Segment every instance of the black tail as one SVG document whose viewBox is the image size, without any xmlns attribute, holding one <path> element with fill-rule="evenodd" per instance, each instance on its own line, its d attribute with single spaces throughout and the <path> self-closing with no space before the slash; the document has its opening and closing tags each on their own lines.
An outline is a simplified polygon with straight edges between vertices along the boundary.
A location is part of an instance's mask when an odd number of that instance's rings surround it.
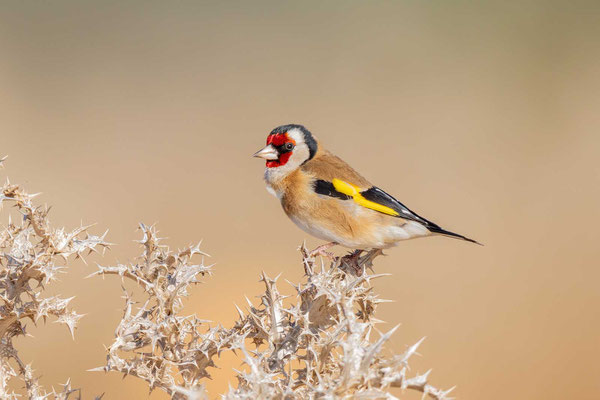
<svg viewBox="0 0 600 400">
<path fill-rule="evenodd" d="M 483 244 L 459 234 L 445 230 L 436 225 L 432 226 L 428 226 L 427 229 L 434 233 L 438 233 L 446 236 L 464 240 L 473 243 L 483 246 Z"/>
</svg>

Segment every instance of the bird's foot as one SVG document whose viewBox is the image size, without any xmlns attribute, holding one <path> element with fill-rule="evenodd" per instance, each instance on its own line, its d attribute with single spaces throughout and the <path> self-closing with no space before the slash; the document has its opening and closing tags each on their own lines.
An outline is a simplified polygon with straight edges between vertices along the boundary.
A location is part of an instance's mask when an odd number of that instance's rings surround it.
<svg viewBox="0 0 600 400">
<path fill-rule="evenodd" d="M 339 266 L 344 272 L 349 273 L 353 275 L 358 276 L 362 275 L 363 271 L 363 267 L 359 263 L 360 256 L 363 250 L 358 249 L 340 258 L 340 262 Z"/>
<path fill-rule="evenodd" d="M 313 258 L 317 256 L 326 257 L 326 258 L 335 259 L 335 257 L 332 252 L 327 252 L 326 250 L 338 244 L 337 242 L 330 242 L 317 247 L 308 254 L 308 258 Z"/>
</svg>

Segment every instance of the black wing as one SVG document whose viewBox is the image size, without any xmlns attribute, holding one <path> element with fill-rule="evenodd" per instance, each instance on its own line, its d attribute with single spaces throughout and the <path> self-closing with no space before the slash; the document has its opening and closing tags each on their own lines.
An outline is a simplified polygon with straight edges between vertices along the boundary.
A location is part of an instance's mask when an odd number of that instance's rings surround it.
<svg viewBox="0 0 600 400">
<path fill-rule="evenodd" d="M 377 187 L 374 186 L 369 189 L 360 193 L 366 199 L 388 207 L 399 213 L 397 217 L 418 222 L 426 226 L 428 229 L 433 228 L 441 229 L 438 225 L 420 216 L 406 207 L 406 206 L 384 191 Z"/>
<path fill-rule="evenodd" d="M 352 197 L 336 190 L 332 182 L 327 181 L 323 180 L 316 180 L 314 183 L 314 191 L 319 194 L 337 198 L 343 200 L 347 200 L 352 199 Z"/>
<path fill-rule="evenodd" d="M 364 191 L 359 192 L 365 199 L 392 209 L 397 213 L 396 217 L 417 222 L 425 226 L 429 231 L 465 240 L 471 242 L 480 244 L 474 240 L 453 232 L 445 230 L 436 224 L 420 216 L 411 210 L 392 196 L 377 187 L 374 186 Z M 332 182 L 317 179 L 314 183 L 314 191 L 319 194 L 337 198 L 341 200 L 350 200 L 352 197 L 336 190 Z"/>
</svg>

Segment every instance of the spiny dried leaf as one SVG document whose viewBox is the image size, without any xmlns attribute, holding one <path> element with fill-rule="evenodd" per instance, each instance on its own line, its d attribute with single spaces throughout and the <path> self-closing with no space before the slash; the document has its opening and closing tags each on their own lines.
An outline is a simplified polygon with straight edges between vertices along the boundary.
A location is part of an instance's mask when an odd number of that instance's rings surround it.
<svg viewBox="0 0 600 400">
<path fill-rule="evenodd" d="M 25 335 L 24 321 L 28 319 L 34 322 L 52 317 L 56 318 L 56 322 L 65 324 L 73 336 L 77 321 L 83 316 L 69 309 L 68 304 L 72 298 L 64 299 L 56 296 L 44 297 L 45 287 L 55 281 L 65 267 L 57 264 L 59 256 L 63 261 L 72 256 L 82 257 L 84 252 L 95 251 L 99 248 L 105 249 L 109 244 L 103 240 L 106 235 L 96 236 L 88 234 L 86 226 L 81 226 L 71 231 L 52 227 L 48 218 L 49 208 L 34 205 L 32 200 L 38 194 L 28 194 L 20 186 L 12 184 L 8 180 L 0 189 L 0 211 L 7 211 L 3 206 L 10 204 L 23 216 L 15 222 L 8 214 L 8 222 L 0 233 L 0 398 L 14 399 L 18 396 L 9 389 L 11 379 L 18 377 L 24 382 L 28 399 L 55 399 L 80 398 L 80 389 L 72 389 L 69 381 L 64 385 L 61 391 L 48 391 L 40 386 L 31 366 L 23 364 L 11 342 L 15 336 Z M 11 359 L 19 367 L 15 370 L 10 366 Z M 0 165 L 5 158 L 1 158 Z"/>
<path fill-rule="evenodd" d="M 223 328 L 204 329 L 204 322 L 193 315 L 178 315 L 183 306 L 183 298 L 187 296 L 191 286 L 200 283 L 199 277 L 211 274 L 212 265 L 204 265 L 204 259 L 199 263 L 192 263 L 192 259 L 198 255 L 205 256 L 198 244 L 176 251 L 170 251 L 168 247 L 163 245 L 154 226 L 140 224 L 143 238 L 139 241 L 143 248 L 142 255 L 133 263 L 125 265 L 107 266 L 98 265 L 98 269 L 93 275 L 117 275 L 132 281 L 144 291 L 146 298 L 135 307 L 136 303 L 127 293 L 123 317 L 115 331 L 115 340 L 108 350 L 107 365 L 93 371 L 114 371 L 140 378 L 147 382 L 151 390 L 158 388 L 165 391 L 174 398 L 205 398 L 201 379 L 211 376 L 206 368 L 214 366 L 212 358 L 228 346 L 228 340 Z"/>
<path fill-rule="evenodd" d="M 224 351 L 231 351 L 240 356 L 246 367 L 236 373 L 238 384 L 222 397 L 229 399 L 248 399 L 265 398 L 280 399 L 337 398 L 394 399 L 389 391 L 391 387 L 420 391 L 425 396 L 440 400 L 448 398 L 449 391 L 438 390 L 429 384 L 428 373 L 407 378 L 408 360 L 416 351 L 423 339 L 399 355 L 385 356 L 384 347 L 398 326 L 381 335 L 377 340 L 370 339 L 378 321 L 374 316 L 378 304 L 386 301 L 377 297 L 371 282 L 385 275 L 367 274 L 366 270 L 372 267 L 373 259 L 382 252 L 375 251 L 358 258 L 356 266 L 341 265 L 341 260 L 334 260 L 328 268 L 323 265 L 316 267 L 303 247 L 303 266 L 306 273 L 305 281 L 293 285 L 297 299 L 286 299 L 277 286 L 278 277 L 272 279 L 263 272 L 260 279 L 266 287 L 257 306 L 249 301 L 245 311 L 236 306 L 239 318 L 230 329 L 219 327 L 201 330 L 203 322 L 194 315 L 180 316 L 182 300 L 199 275 L 211 273 L 210 266 L 192 263 L 192 255 L 201 253 L 197 247 L 171 252 L 160 240 L 154 227 L 141 224 L 143 253 L 137 262 L 127 265 L 99 266 L 95 275 L 115 274 L 129 279 L 145 291 L 145 300 L 134 301 L 127 293 L 123 317 L 115 332 L 115 340 L 108 350 L 107 364 L 95 371 L 114 371 L 144 379 L 152 389 L 160 388 L 175 398 L 203 398 L 202 379 L 209 377 L 208 367 L 214 367 L 214 357 Z"/>
<path fill-rule="evenodd" d="M 398 326 L 383 335 L 374 342 L 370 340 L 370 334 L 378 320 L 373 317 L 378 304 L 384 302 L 374 292 L 370 281 L 384 275 L 368 275 L 365 271 L 372 267 L 373 259 L 382 253 L 376 250 L 357 259 L 357 266 L 350 268 L 339 260 L 334 260 L 328 269 L 314 266 L 315 260 L 308 258 L 306 248 L 301 246 L 306 282 L 292 285 L 297 293 L 297 302 L 284 307 L 275 279 L 270 279 L 263 273 L 261 279 L 266 287 L 258 308 L 250 303 L 246 312 L 238 309 L 239 319 L 230 331 L 236 337 L 230 348 L 241 350 L 249 370 L 237 372 L 238 387 L 230 390 L 223 398 L 232 399 L 273 398 L 278 399 L 329 398 L 394 399 L 388 389 L 393 386 L 419 391 L 435 399 L 448 399 L 448 392 L 436 389 L 429 384 L 427 374 L 406 379 L 407 361 L 423 340 L 412 346 L 403 355 L 387 357 L 382 354 L 384 346 Z M 246 340 L 267 346 L 257 346 L 254 351 L 247 351 Z"/>
</svg>

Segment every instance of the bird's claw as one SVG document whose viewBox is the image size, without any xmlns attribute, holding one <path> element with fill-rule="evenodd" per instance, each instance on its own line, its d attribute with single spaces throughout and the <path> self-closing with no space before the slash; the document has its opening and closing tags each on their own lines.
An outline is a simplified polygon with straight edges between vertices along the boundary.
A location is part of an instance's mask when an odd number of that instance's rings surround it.
<svg viewBox="0 0 600 400">
<path fill-rule="evenodd" d="M 328 249 L 333 246 L 337 245 L 338 244 L 334 242 L 330 242 L 323 245 L 319 246 L 310 252 L 308 254 L 308 258 L 313 258 L 313 259 L 317 256 L 319 256 L 331 259 L 331 260 L 335 260 L 335 257 L 333 253 L 326 251 Z"/>
<path fill-rule="evenodd" d="M 332 259 L 332 260 L 335 259 L 335 255 L 331 252 L 329 252 L 323 249 L 319 249 L 317 248 L 309 253 L 308 256 L 310 258 L 314 258 L 317 256 L 319 256 Z"/>
</svg>

